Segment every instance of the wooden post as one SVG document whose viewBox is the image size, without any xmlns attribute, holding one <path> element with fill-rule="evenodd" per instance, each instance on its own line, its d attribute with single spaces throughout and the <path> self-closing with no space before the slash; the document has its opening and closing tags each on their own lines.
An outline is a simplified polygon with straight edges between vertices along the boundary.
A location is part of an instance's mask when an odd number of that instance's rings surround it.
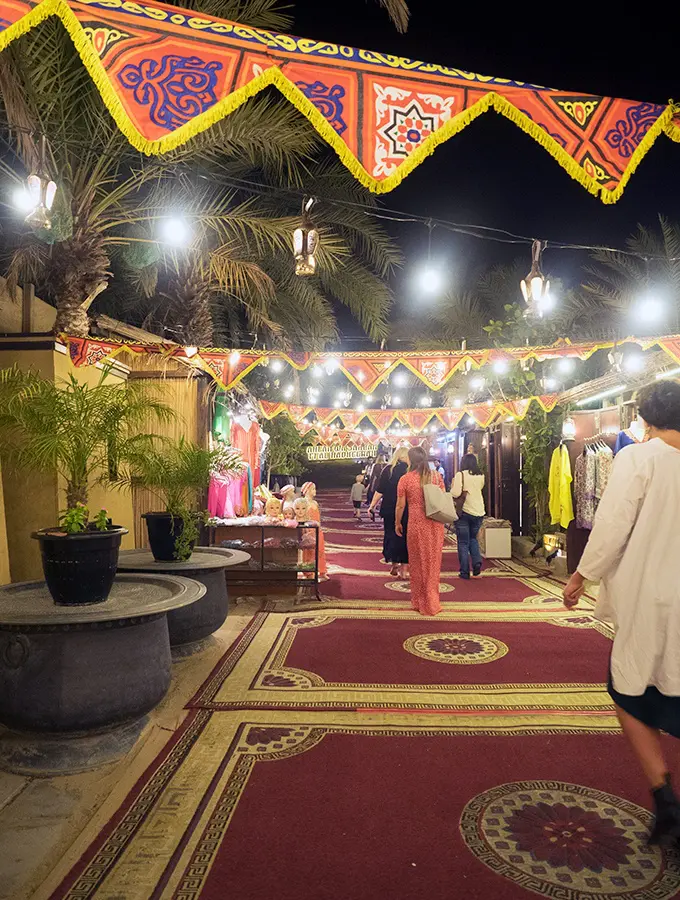
<svg viewBox="0 0 680 900">
<path fill-rule="evenodd" d="M 32 310 L 35 293 L 34 285 L 31 283 L 24 283 L 22 293 L 22 304 L 21 331 L 24 335 L 32 333 Z"/>
</svg>

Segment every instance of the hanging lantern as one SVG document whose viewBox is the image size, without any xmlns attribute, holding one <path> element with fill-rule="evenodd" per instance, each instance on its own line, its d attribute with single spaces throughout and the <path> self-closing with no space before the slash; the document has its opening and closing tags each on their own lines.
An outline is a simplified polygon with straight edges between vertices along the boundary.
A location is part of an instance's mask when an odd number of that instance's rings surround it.
<svg viewBox="0 0 680 900">
<path fill-rule="evenodd" d="M 293 236 L 293 245 L 295 261 L 295 273 L 299 276 L 309 276 L 314 274 L 316 269 L 315 253 L 318 248 L 319 242 L 318 231 L 314 228 L 309 215 L 311 209 L 315 202 L 314 198 L 309 198 L 303 201 L 301 217 L 302 219 L 301 226 L 296 229 Z"/>
<path fill-rule="evenodd" d="M 541 257 L 544 245 L 541 241 L 535 240 L 532 245 L 532 264 L 531 271 L 520 283 L 522 294 L 527 305 L 526 315 L 535 315 L 542 318 L 549 292 L 550 282 L 544 276 L 541 270 Z"/>
<path fill-rule="evenodd" d="M 47 146 L 45 134 L 41 136 L 40 157 L 37 171 L 32 172 L 27 178 L 27 188 L 31 201 L 31 211 L 25 219 L 26 224 L 34 230 L 50 229 L 52 224 L 50 213 L 56 193 L 57 187 L 48 174 L 46 160 L 46 152 Z"/>
<path fill-rule="evenodd" d="M 617 373 L 621 372 L 624 356 L 623 352 L 615 348 L 608 353 L 608 360 L 612 368 L 612 371 Z"/>
<path fill-rule="evenodd" d="M 571 416 L 564 419 L 562 427 L 562 439 L 568 441 L 575 440 L 576 434 L 576 425 L 575 421 Z"/>
</svg>

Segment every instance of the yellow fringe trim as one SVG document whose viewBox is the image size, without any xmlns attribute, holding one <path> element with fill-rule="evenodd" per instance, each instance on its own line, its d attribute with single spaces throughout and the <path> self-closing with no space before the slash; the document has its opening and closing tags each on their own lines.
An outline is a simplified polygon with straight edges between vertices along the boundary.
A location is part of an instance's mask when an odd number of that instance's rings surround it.
<svg viewBox="0 0 680 900">
<path fill-rule="evenodd" d="M 62 21 L 118 128 L 135 148 L 148 155 L 159 155 L 179 147 L 221 120 L 268 86 L 273 85 L 306 117 L 324 140 L 332 147 L 343 163 L 359 182 L 371 191 L 379 194 L 391 192 L 440 145 L 461 131 L 480 115 L 491 108 L 517 125 L 549 152 L 571 177 L 606 204 L 613 204 L 620 198 L 630 178 L 659 135 L 664 132 L 674 141 L 680 142 L 680 127 L 672 122 L 676 109 L 670 104 L 649 130 L 632 155 L 617 187 L 612 190 L 604 187 L 584 170 L 552 137 L 505 98 L 494 92 L 489 92 L 473 105 L 450 120 L 422 143 L 393 173 L 383 180 L 377 180 L 368 172 L 317 108 L 275 65 L 170 134 L 156 140 L 149 140 L 143 137 L 132 122 L 112 85 L 99 57 L 66 0 L 43 0 L 34 9 L 0 34 L 0 51 L 50 16 L 57 15 Z"/>
</svg>

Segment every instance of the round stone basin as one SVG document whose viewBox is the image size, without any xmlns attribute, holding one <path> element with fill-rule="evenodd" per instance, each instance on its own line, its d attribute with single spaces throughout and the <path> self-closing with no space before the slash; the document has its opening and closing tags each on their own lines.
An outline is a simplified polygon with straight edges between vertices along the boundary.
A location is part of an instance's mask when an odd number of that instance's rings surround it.
<svg viewBox="0 0 680 900">
<path fill-rule="evenodd" d="M 107 602 L 80 606 L 56 606 L 43 582 L 22 583 L 0 587 L 0 722 L 10 728 L 36 732 L 80 732 L 106 728 L 144 716 L 163 698 L 170 684 L 171 662 L 167 613 L 191 605 L 205 594 L 205 586 L 188 578 L 158 574 L 118 574 Z"/>
<path fill-rule="evenodd" d="M 203 597 L 189 606 L 178 607 L 167 614 L 171 647 L 185 647 L 202 641 L 221 627 L 227 617 L 228 603 L 227 585 L 224 572 L 226 568 L 247 563 L 251 557 L 247 552 L 218 548 L 197 548 L 187 561 L 156 561 L 150 551 L 144 550 L 122 551 L 119 555 L 118 572 L 156 573 L 175 574 L 190 578 L 202 584 L 206 588 Z M 195 648 L 188 648 L 188 652 L 193 652 Z"/>
</svg>

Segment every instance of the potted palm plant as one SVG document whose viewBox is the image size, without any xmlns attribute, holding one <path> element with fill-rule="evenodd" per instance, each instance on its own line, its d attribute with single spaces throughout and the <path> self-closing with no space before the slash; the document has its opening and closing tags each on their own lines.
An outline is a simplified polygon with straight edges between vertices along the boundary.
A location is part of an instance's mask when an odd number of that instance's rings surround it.
<svg viewBox="0 0 680 900">
<path fill-rule="evenodd" d="M 138 459 L 134 467 L 133 481 L 154 493 L 163 503 L 164 511 L 143 513 L 146 522 L 150 547 L 155 559 L 159 561 L 183 561 L 190 558 L 199 535 L 199 526 L 206 520 L 206 514 L 199 509 L 213 473 L 226 477 L 235 477 L 242 473 L 244 465 L 240 452 L 228 446 L 221 446 L 211 451 L 183 438 L 177 442 L 158 446 Z"/>
<path fill-rule="evenodd" d="M 155 436 L 141 431 L 151 421 L 171 421 L 173 411 L 139 382 L 123 385 L 112 383 L 108 378 L 110 367 L 105 367 L 96 385 L 80 383 L 75 377 L 56 382 L 44 378 L 32 371 L 24 372 L 15 367 L 0 371 L 0 454 L 10 465 L 31 470 L 59 473 L 66 481 L 66 508 L 59 523 L 31 535 L 40 543 L 45 580 L 55 603 L 68 605 L 102 602 L 107 599 L 115 577 L 121 540 L 127 529 L 111 523 L 105 510 L 101 510 L 91 522 L 88 507 L 88 491 L 93 484 L 107 482 L 123 484 L 131 460 L 137 459 L 155 443 Z"/>
</svg>

